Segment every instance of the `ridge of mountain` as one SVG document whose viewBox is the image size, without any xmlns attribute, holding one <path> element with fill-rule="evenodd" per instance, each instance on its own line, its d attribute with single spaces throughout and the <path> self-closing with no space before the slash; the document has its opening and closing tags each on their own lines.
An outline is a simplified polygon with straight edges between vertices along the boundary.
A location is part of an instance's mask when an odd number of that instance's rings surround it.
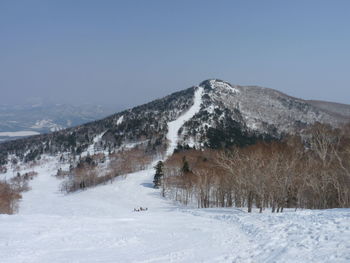
<svg viewBox="0 0 350 263">
<path fill-rule="evenodd" d="M 339 103 L 326 101 L 312 100 L 306 100 L 306 102 L 322 110 L 338 116 L 341 118 L 349 120 L 350 118 L 350 105 L 346 104 Z"/>
<path fill-rule="evenodd" d="M 94 149 L 94 152 L 103 151 L 113 152 L 128 147 L 141 147 L 151 154 L 163 154 L 167 147 L 168 141 L 166 137 L 168 130 L 167 124 L 176 119 L 189 109 L 193 105 L 195 92 L 200 86 L 203 90 L 201 101 L 200 110 L 188 121 L 183 124 L 178 135 L 180 147 L 213 148 L 227 147 L 233 145 L 248 145 L 260 140 L 280 139 L 287 134 L 299 133 L 315 122 L 327 123 L 336 127 L 350 120 L 348 112 L 343 113 L 341 109 L 350 109 L 350 105 L 341 105 L 334 103 L 310 101 L 294 98 L 276 90 L 254 86 L 244 86 L 234 85 L 218 79 L 211 79 L 201 82 L 200 84 L 139 106 L 111 115 L 103 119 L 52 133 L 38 135 L 17 140 L 6 142 L 0 144 L 0 164 L 6 163 L 13 157 L 25 161 L 32 161 L 40 157 L 44 153 L 55 155 L 65 152 L 78 155 L 89 149 Z"/>
</svg>

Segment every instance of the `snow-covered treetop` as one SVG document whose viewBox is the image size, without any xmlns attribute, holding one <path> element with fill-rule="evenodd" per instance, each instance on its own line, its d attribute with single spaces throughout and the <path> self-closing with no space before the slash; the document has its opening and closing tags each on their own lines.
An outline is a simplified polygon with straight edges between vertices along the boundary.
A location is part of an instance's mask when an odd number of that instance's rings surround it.
<svg viewBox="0 0 350 263">
<path fill-rule="evenodd" d="M 207 89 L 224 89 L 232 91 L 235 93 L 239 93 L 240 92 L 238 88 L 235 86 L 229 83 L 219 79 L 209 79 L 202 82 L 201 82 L 199 86 L 204 88 Z"/>
</svg>

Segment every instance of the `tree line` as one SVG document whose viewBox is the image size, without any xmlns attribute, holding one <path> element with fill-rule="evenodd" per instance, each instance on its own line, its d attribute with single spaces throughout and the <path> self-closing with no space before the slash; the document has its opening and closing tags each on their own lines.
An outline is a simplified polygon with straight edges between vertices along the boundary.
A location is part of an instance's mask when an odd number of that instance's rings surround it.
<svg viewBox="0 0 350 263">
<path fill-rule="evenodd" d="M 162 190 L 162 194 L 184 204 L 195 204 L 200 208 L 213 207 L 247 207 L 249 213 L 254 206 L 262 212 L 265 208 L 270 208 L 274 212 L 282 212 L 284 208 L 296 208 L 321 209 L 343 207 L 350 207 L 350 125 L 335 129 L 327 125 L 316 123 L 301 136 L 289 136 L 280 141 L 261 142 L 245 147 L 233 147 L 228 149 L 199 151 L 193 150 L 178 152 L 168 159 L 164 164 L 162 179 L 158 183 Z"/>
<path fill-rule="evenodd" d="M 100 153 L 92 155 L 88 155 L 78 160 L 77 164 L 71 164 L 69 170 L 65 171 L 60 168 L 57 172 L 56 177 L 63 179 L 63 181 L 60 186 L 61 192 L 70 193 L 110 182 L 112 182 L 117 177 L 141 170 L 146 169 L 152 159 L 151 155 L 146 154 L 144 149 L 133 148 L 131 149 L 121 151 L 108 154 Z"/>
</svg>

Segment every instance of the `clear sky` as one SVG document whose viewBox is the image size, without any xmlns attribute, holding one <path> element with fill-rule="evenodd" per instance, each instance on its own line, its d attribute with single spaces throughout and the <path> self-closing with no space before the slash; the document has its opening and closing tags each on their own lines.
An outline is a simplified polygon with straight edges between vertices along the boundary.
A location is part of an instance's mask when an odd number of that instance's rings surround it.
<svg viewBox="0 0 350 263">
<path fill-rule="evenodd" d="M 36 1 L 0 0 L 0 103 L 23 103 L 29 99 L 38 97 L 59 103 L 93 103 L 115 105 L 119 107 L 133 106 L 197 84 L 207 78 L 218 78 L 240 85 L 257 85 L 277 89 L 290 95 L 307 99 L 319 99 L 346 103 L 350 103 L 350 1 L 334 0 L 252 1 L 248 0 L 236 1 L 153 0 L 95 1 L 82 0 Z"/>
</svg>

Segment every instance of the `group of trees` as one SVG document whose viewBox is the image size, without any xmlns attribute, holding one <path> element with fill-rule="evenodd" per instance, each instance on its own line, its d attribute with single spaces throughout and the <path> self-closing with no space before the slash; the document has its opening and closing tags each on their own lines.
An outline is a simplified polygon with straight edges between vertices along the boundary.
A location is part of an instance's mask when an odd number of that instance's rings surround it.
<svg viewBox="0 0 350 263">
<path fill-rule="evenodd" d="M 350 125 L 339 129 L 334 129 L 329 126 L 317 123 L 306 132 L 303 138 L 295 136 L 286 138 L 282 141 L 261 142 L 245 147 L 235 147 L 223 150 L 187 151 L 177 153 L 167 160 L 164 165 L 164 175 L 161 184 L 163 194 L 185 204 L 195 203 L 200 207 L 247 207 L 250 213 L 253 207 L 259 208 L 260 212 L 265 208 L 271 208 L 272 212 L 282 212 L 284 208 L 301 208 L 320 209 L 340 207 L 350 207 Z"/>
<path fill-rule="evenodd" d="M 21 195 L 19 191 L 15 189 L 8 183 L 4 181 L 0 181 L 0 214 L 12 214 L 17 210 L 18 202 L 21 198 Z"/>
<path fill-rule="evenodd" d="M 29 172 L 22 175 L 19 173 L 8 181 L 0 181 L 0 214 L 12 214 L 16 212 L 18 207 L 18 201 L 22 198 L 21 193 L 30 189 L 28 185 L 28 181 L 38 174 L 34 172 Z"/>
<path fill-rule="evenodd" d="M 58 170 L 56 176 L 64 179 L 61 185 L 61 191 L 68 193 L 74 192 L 80 190 L 84 190 L 87 188 L 113 181 L 116 177 L 141 170 L 146 169 L 148 164 L 151 162 L 152 156 L 145 154 L 145 150 L 135 148 L 127 150 L 113 153 L 106 156 L 102 152 L 94 155 L 88 155 L 84 158 L 80 158 L 77 164 L 70 167 L 69 171 Z"/>
</svg>

